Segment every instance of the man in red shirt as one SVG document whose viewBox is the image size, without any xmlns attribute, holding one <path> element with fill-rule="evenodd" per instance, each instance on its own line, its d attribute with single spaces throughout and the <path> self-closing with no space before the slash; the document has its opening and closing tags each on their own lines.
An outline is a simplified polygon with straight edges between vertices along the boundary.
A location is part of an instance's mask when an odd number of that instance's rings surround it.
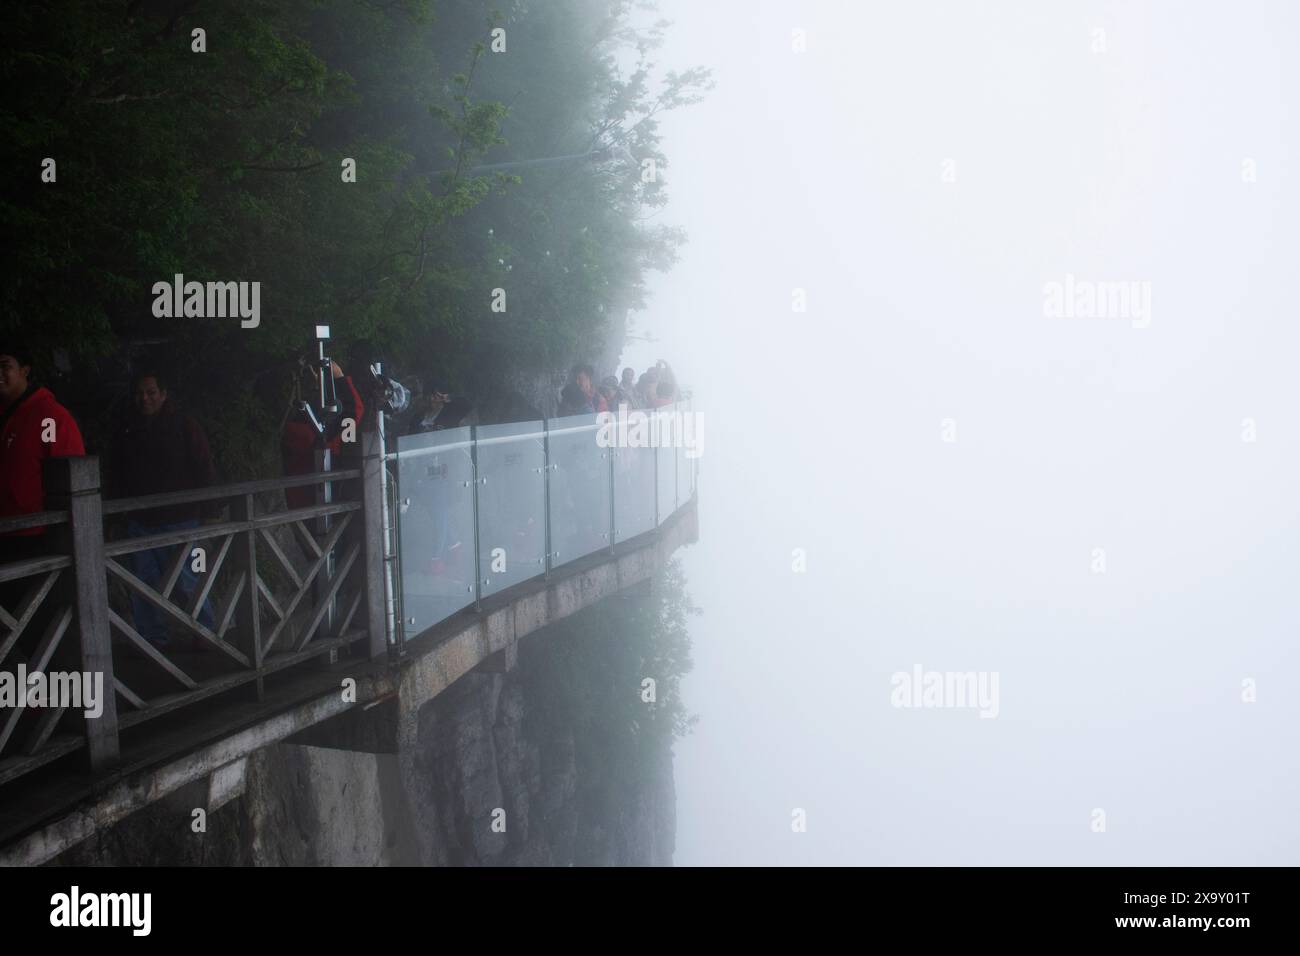
<svg viewBox="0 0 1300 956">
<path fill-rule="evenodd" d="M 85 450 L 80 430 L 69 411 L 58 403 L 50 391 L 31 382 L 32 360 L 26 349 L 15 343 L 0 344 L 0 518 L 45 511 L 42 467 L 44 460 L 51 457 L 85 455 Z M 0 544 L 7 554 L 35 554 L 46 530 L 39 527 L 0 534 Z"/>
</svg>

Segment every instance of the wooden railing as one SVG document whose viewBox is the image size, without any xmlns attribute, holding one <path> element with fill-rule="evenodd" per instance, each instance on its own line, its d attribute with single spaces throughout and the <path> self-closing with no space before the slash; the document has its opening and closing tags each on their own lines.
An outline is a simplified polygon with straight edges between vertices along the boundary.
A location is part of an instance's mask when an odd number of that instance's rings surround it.
<svg viewBox="0 0 1300 956">
<path fill-rule="evenodd" d="M 357 467 L 129 499 L 102 500 L 98 458 L 54 458 L 45 462 L 46 512 L 0 520 L 0 548 L 14 549 L 12 532 L 40 528 L 40 544 L 19 560 L 0 549 L 0 673 L 101 675 L 101 711 L 91 718 L 74 708 L 41 706 L 0 709 L 0 786 L 80 749 L 92 773 L 104 773 L 120 763 L 123 733 L 221 695 L 261 701 L 271 676 L 332 663 L 344 654 L 363 661 L 387 655 L 390 639 L 398 644 L 500 589 L 529 579 L 529 573 L 494 581 L 491 554 L 542 530 L 524 566 L 545 577 L 556 567 L 658 527 L 694 495 L 694 461 L 675 449 L 602 451 L 599 465 L 561 476 L 551 443 L 569 430 L 538 421 L 535 429 L 492 438 L 471 427 L 468 440 L 383 454 L 377 432 L 363 432 Z M 402 540 L 412 559 L 406 572 L 385 566 L 385 461 L 391 459 L 397 472 L 392 488 L 404 507 L 423 492 L 418 481 L 403 489 L 400 465 L 456 451 L 468 456 L 457 481 L 461 498 L 444 502 L 442 520 L 464 519 L 472 558 L 450 601 L 431 588 L 424 611 L 400 615 L 405 577 L 415 580 L 436 553 Z M 596 502 L 605 514 L 587 517 L 593 539 L 561 548 L 551 515 L 567 516 L 552 484 L 563 476 L 569 497 Z M 511 479 L 526 485 L 531 504 L 498 514 Z M 157 510 L 190 505 L 207 520 L 159 523 Z M 316 504 L 287 508 L 284 491 L 314 487 Z M 480 449 L 510 446 L 524 451 L 484 464 Z M 384 583 L 391 570 L 396 586 L 390 603 Z M 389 512 L 401 525 L 401 509 L 392 497 Z"/>
<path fill-rule="evenodd" d="M 383 587 L 381 454 L 375 433 L 362 435 L 360 467 L 115 501 L 102 501 L 98 459 L 91 457 L 49 459 L 45 464 L 46 513 L 0 520 L 0 534 L 41 527 L 39 554 L 0 564 L 0 586 L 21 597 L 0 611 L 0 672 L 48 675 L 55 671 L 102 675 L 102 711 L 92 719 L 65 707 L 0 708 L 0 785 L 83 747 L 91 771 L 109 770 L 119 759 L 122 732 L 200 701 L 241 690 L 260 700 L 267 676 L 293 667 L 318 666 L 343 654 L 370 658 L 387 653 Z M 132 536 L 115 535 L 123 521 L 154 508 L 198 504 L 217 516 L 191 526 Z M 169 634 L 155 644 L 140 632 L 129 602 L 158 614 Z M 287 509 L 280 492 L 315 487 L 317 505 Z M 156 587 L 138 574 L 141 556 L 166 559 Z"/>
</svg>

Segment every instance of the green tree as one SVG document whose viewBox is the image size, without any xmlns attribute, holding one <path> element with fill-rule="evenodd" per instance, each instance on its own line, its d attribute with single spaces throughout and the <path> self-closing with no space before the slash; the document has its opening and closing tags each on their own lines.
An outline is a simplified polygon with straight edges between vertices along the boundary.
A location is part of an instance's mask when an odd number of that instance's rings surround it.
<svg viewBox="0 0 1300 956">
<path fill-rule="evenodd" d="M 40 0 L 9 10 L 0 63 L 13 95 L 0 110 L 0 149 L 12 174 L 0 190 L 0 213 L 14 250 L 0 269 L 0 333 L 26 335 L 42 353 L 65 352 L 76 373 L 59 391 L 79 415 L 93 449 L 102 446 L 130 362 L 161 359 L 183 398 L 208 426 L 226 478 L 274 474 L 277 429 L 291 395 L 290 374 L 316 323 L 330 325 L 341 354 L 357 359 L 383 355 L 397 372 L 450 377 L 464 390 L 486 392 L 504 378 L 543 374 L 620 344 L 626 311 L 644 303 L 646 270 L 670 267 L 683 236 L 641 223 L 642 211 L 663 203 L 663 181 L 644 182 L 640 161 L 668 166 L 658 144 L 657 117 L 698 97 L 709 82 L 702 70 L 654 78 L 651 57 L 664 26 L 634 27 L 637 8 L 618 0 L 580 0 L 492 5 L 472 0 L 132 0 Z M 188 280 L 261 281 L 262 325 L 251 331 L 230 320 L 161 319 L 152 315 L 152 286 L 181 272 Z M 533 160 L 603 149 L 599 158 L 536 167 Z M 490 30 L 507 30 L 508 53 L 491 51 Z M 618 66 L 623 49 L 636 49 L 636 67 L 625 77 Z M 494 288 L 509 292 L 507 313 L 489 310 Z M 44 158 L 57 162 L 57 182 L 40 181 Z M 343 161 L 356 161 L 356 182 L 343 182 Z M 195 52 L 192 31 L 205 32 L 206 52 Z M 518 162 L 501 174 L 478 168 Z"/>
</svg>

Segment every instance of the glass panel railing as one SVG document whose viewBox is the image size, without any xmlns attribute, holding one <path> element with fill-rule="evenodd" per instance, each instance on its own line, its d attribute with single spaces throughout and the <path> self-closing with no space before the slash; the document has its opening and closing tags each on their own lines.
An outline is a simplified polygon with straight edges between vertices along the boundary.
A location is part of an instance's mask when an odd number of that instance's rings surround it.
<svg viewBox="0 0 1300 956">
<path fill-rule="evenodd" d="M 567 563 L 608 546 L 610 542 L 609 479 L 609 450 L 599 447 L 597 440 L 599 427 L 595 413 L 549 420 L 548 425 L 550 476 L 549 507 L 552 565 Z"/>
<path fill-rule="evenodd" d="M 655 449 L 656 459 L 658 518 L 660 525 L 671 517 L 676 507 L 676 478 L 675 449 L 671 447 L 660 447 Z"/>
<path fill-rule="evenodd" d="M 627 430 L 605 431 L 594 413 L 553 420 L 459 428 L 397 439 L 397 512 L 403 628 L 409 639 L 483 597 L 543 574 L 549 566 L 556 567 L 655 529 L 656 510 L 661 524 L 687 503 L 694 489 L 696 462 L 682 446 L 681 414 L 688 406 L 678 404 L 650 412 L 661 417 L 635 439 Z M 602 447 L 602 439 L 613 439 L 614 447 Z"/>
<path fill-rule="evenodd" d="M 479 575 L 483 597 L 545 572 L 546 543 L 545 484 L 545 454 L 543 422 L 534 421 L 477 427 L 475 442 L 478 483 Z"/>
<path fill-rule="evenodd" d="M 686 402 L 679 402 L 672 408 L 675 414 L 673 426 L 676 433 L 673 440 L 677 472 L 677 503 L 679 508 L 688 502 L 691 494 L 691 479 L 692 459 L 688 457 L 687 443 L 695 437 L 690 433 L 689 412 Z"/>
<path fill-rule="evenodd" d="M 403 631 L 409 639 L 475 601 L 474 497 L 471 428 L 464 427 L 398 438 L 397 445 L 397 514 L 399 530 Z"/>
<path fill-rule="evenodd" d="M 693 419 L 691 424 L 693 451 L 687 457 L 687 469 L 688 479 L 686 489 L 686 501 L 694 496 L 697 488 L 699 460 L 703 450 L 703 432 L 702 423 L 695 414 L 693 406 L 693 398 L 687 398 L 686 403 L 687 414 Z"/>
<path fill-rule="evenodd" d="M 653 447 L 618 447 L 614 450 L 613 467 L 614 538 L 615 543 L 629 539 L 655 528 L 655 456 Z"/>
</svg>

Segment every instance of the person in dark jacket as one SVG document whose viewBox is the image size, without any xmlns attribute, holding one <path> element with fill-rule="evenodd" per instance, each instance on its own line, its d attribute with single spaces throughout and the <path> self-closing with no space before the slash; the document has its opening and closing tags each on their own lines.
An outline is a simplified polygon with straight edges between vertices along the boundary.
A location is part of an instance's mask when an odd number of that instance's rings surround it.
<svg viewBox="0 0 1300 956">
<path fill-rule="evenodd" d="M 661 378 L 658 382 L 655 388 L 655 397 L 651 404 L 651 408 L 658 408 L 673 404 L 676 399 L 676 389 L 675 384 L 670 380 L 666 380 Z"/>
<path fill-rule="evenodd" d="M 149 371 L 134 376 L 133 411 L 115 438 L 112 452 L 109 488 L 110 498 L 135 497 L 202 488 L 216 484 L 216 471 L 206 435 L 199 423 L 169 400 L 165 381 L 157 372 Z M 202 518 L 212 516 L 197 504 L 180 504 L 130 512 L 127 527 L 127 537 L 139 537 L 197 528 Z M 157 591 L 176 558 L 176 545 L 136 551 L 130 555 L 134 575 Z M 166 627 L 156 606 L 132 588 L 131 597 L 136 631 L 156 646 L 163 647 L 168 644 Z M 190 557 L 182 563 L 179 585 L 188 599 L 198 584 Z M 211 602 L 205 599 L 197 618 L 202 625 L 212 630 L 214 619 Z"/>
<path fill-rule="evenodd" d="M 572 371 L 570 384 L 576 385 L 586 397 L 591 411 L 596 412 L 602 412 L 607 410 L 605 398 L 597 391 L 594 382 L 594 369 L 589 365 L 577 365 Z"/>
<path fill-rule="evenodd" d="M 434 384 L 423 398 L 407 426 L 405 434 L 410 435 L 420 434 L 454 428 L 466 423 L 466 420 L 474 410 L 474 404 L 466 397 L 452 395 L 450 389 L 442 384 Z"/>
<path fill-rule="evenodd" d="M 625 405 L 632 409 L 637 407 L 635 400 L 630 392 L 624 390 L 616 376 L 611 375 L 605 377 L 602 381 L 599 390 L 606 400 L 607 410 L 614 413 L 619 407 Z"/>
<path fill-rule="evenodd" d="M 591 414 L 593 409 L 590 400 L 577 383 L 570 383 L 563 388 L 560 394 L 559 406 L 557 415 L 563 417 L 586 414 Z"/>
<path fill-rule="evenodd" d="M 641 408 L 650 408 L 655 407 L 655 401 L 657 397 L 657 389 L 659 381 L 659 368 L 649 368 L 639 378 L 636 388 Z"/>
</svg>

